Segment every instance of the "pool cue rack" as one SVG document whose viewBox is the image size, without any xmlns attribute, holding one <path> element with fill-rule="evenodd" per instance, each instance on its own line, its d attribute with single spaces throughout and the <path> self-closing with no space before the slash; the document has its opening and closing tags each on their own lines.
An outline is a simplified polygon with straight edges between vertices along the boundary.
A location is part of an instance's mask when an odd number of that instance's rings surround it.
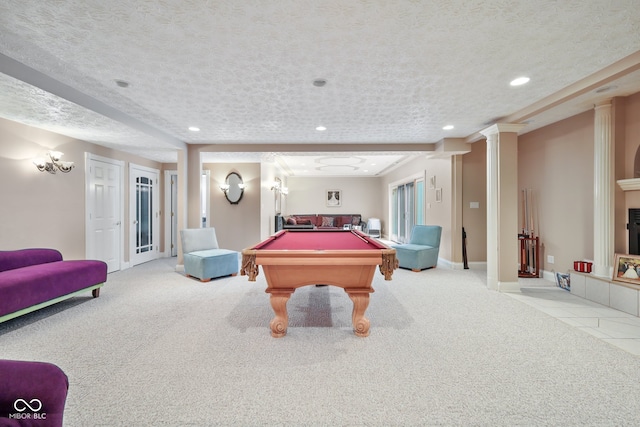
<svg viewBox="0 0 640 427">
<path fill-rule="evenodd" d="M 519 234 L 518 237 L 520 245 L 520 265 L 518 273 L 518 277 L 531 278 L 540 278 L 539 269 L 539 237 L 527 234 Z"/>
<path fill-rule="evenodd" d="M 539 237 L 534 235 L 534 222 L 533 217 L 534 210 L 532 204 L 533 195 L 531 189 L 524 189 L 522 192 L 522 232 L 518 234 L 520 254 L 520 259 L 518 277 L 529 278 L 540 278 L 540 267 L 539 254 L 540 248 Z"/>
</svg>

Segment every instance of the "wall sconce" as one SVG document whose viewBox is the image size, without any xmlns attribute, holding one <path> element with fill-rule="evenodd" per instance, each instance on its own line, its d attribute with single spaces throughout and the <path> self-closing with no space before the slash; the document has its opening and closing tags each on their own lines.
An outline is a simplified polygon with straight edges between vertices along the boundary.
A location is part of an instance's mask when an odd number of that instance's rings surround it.
<svg viewBox="0 0 640 427">
<path fill-rule="evenodd" d="M 283 186 L 282 185 L 281 181 L 278 179 L 272 183 L 271 189 L 275 192 L 283 195 L 287 195 L 288 193 L 288 188 Z"/>
<path fill-rule="evenodd" d="M 232 172 L 227 175 L 224 184 L 218 185 L 225 195 L 226 199 L 232 204 L 238 204 L 241 199 L 243 195 L 244 191 L 247 187 L 243 182 L 241 177 L 238 173 Z"/>
<path fill-rule="evenodd" d="M 47 153 L 49 160 L 39 158 L 33 161 L 34 165 L 42 172 L 46 171 L 54 175 L 58 170 L 64 173 L 69 173 L 74 167 L 74 162 L 61 161 L 61 157 L 63 156 L 63 153 L 58 151 L 48 151 Z"/>
</svg>

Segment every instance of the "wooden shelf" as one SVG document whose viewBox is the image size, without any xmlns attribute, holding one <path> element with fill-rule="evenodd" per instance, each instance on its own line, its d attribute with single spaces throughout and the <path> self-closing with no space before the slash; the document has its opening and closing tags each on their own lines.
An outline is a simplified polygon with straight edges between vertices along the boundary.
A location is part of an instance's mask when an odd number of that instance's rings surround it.
<svg viewBox="0 0 640 427">
<path fill-rule="evenodd" d="M 631 179 L 627 179 L 619 180 L 617 182 L 620 187 L 621 187 L 623 191 L 629 191 L 640 190 L 640 178 L 635 178 Z"/>
</svg>

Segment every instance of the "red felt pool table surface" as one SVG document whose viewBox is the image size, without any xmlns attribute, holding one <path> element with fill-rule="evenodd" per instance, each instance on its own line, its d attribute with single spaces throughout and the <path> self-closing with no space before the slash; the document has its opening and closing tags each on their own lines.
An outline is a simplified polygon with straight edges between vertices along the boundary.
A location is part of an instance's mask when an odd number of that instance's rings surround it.
<svg viewBox="0 0 640 427">
<path fill-rule="evenodd" d="M 288 322 L 286 304 L 292 293 L 299 287 L 316 284 L 332 285 L 343 288 L 353 302 L 352 321 L 356 335 L 366 337 L 369 333 L 369 320 L 364 316 L 369 300 L 369 294 L 374 292 L 372 282 L 377 266 L 387 281 L 391 279 L 393 271 L 398 265 L 395 255 L 395 250 L 356 230 L 283 230 L 252 247 L 243 250 L 241 274 L 249 276 L 249 281 L 255 281 L 261 266 L 266 278 L 267 286 L 266 292 L 271 295 L 270 301 L 276 317 L 270 323 L 272 337 L 283 337 L 286 333 Z"/>
<path fill-rule="evenodd" d="M 387 249 L 389 248 L 366 235 L 355 230 L 319 230 L 289 230 L 283 231 L 274 235 L 253 247 L 253 249 L 264 250 L 368 250 Z"/>
</svg>

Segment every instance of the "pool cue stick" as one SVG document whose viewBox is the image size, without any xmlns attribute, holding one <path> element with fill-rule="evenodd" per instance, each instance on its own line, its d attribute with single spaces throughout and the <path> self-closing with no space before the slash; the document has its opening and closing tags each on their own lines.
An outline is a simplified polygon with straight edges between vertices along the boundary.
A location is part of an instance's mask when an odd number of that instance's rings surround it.
<svg viewBox="0 0 640 427">
<path fill-rule="evenodd" d="M 467 257 L 466 242 L 466 232 L 463 226 L 462 228 L 462 251 L 463 259 L 464 269 L 469 269 Z"/>
</svg>

